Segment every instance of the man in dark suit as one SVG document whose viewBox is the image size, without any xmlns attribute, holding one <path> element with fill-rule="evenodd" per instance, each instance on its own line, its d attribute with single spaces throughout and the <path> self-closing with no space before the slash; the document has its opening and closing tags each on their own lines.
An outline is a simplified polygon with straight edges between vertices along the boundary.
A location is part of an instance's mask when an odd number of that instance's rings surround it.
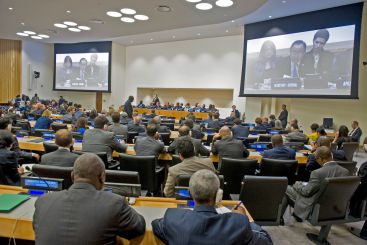
<svg viewBox="0 0 367 245">
<path fill-rule="evenodd" d="M 181 141 L 185 140 L 189 140 L 193 143 L 195 151 L 195 155 L 197 156 L 199 155 L 204 156 L 208 156 L 210 155 L 210 151 L 201 143 L 201 140 L 192 138 L 189 134 L 190 134 L 190 129 L 189 127 L 184 125 L 185 126 L 181 126 L 178 131 L 179 133 L 179 137 L 174 140 L 171 144 L 168 149 L 168 152 L 176 154 L 178 154 L 177 149 Z"/>
<path fill-rule="evenodd" d="M 106 152 L 108 157 L 108 161 L 112 161 L 112 151 L 114 150 L 118 152 L 125 152 L 127 148 L 127 145 L 119 143 L 115 137 L 113 132 L 106 131 L 107 129 L 108 120 L 103 116 L 97 116 L 94 124 L 95 128 L 86 130 L 83 136 L 82 151 L 91 152 Z"/>
<path fill-rule="evenodd" d="M 315 153 L 315 157 L 318 163 L 322 166 L 321 168 L 311 172 L 311 176 L 308 183 L 302 182 L 297 182 L 292 186 L 288 186 L 286 191 L 287 201 L 283 207 L 283 214 L 288 204 L 294 207 L 294 215 L 298 221 L 298 219 L 304 220 L 308 218 L 313 208 L 315 202 L 318 198 L 320 193 L 320 188 L 325 178 L 332 177 L 341 177 L 349 175 L 349 171 L 346 169 L 338 165 L 336 162 L 332 161 L 332 154 L 330 149 L 326 146 L 318 147 Z"/>
<path fill-rule="evenodd" d="M 303 62 L 303 57 L 305 56 L 306 50 L 306 43 L 301 40 L 297 40 L 292 43 L 292 44 L 290 48 L 290 55 L 291 56 L 280 59 L 278 64 L 278 68 L 281 72 L 283 76 L 283 77 L 296 78 L 300 78 L 300 75 L 302 71 L 304 65 Z"/>
<path fill-rule="evenodd" d="M 153 118 L 150 122 L 150 123 L 155 124 L 157 125 L 157 129 L 158 133 L 171 133 L 170 129 L 166 126 L 162 126 L 161 124 L 161 120 L 159 116 L 157 116 Z"/>
<path fill-rule="evenodd" d="M 284 146 L 283 141 L 283 139 L 281 135 L 273 135 L 271 138 L 273 149 L 268 150 L 264 151 L 262 157 L 265 158 L 273 159 L 286 160 L 295 160 L 296 155 L 296 151 L 288 147 Z"/>
<path fill-rule="evenodd" d="M 141 117 L 140 116 L 136 116 L 133 118 L 133 122 L 132 124 L 128 124 L 128 132 L 137 132 L 138 134 L 143 133 L 145 132 L 145 128 L 144 127 L 140 125 L 141 119 Z"/>
<path fill-rule="evenodd" d="M 232 132 L 233 138 L 238 139 L 236 138 L 243 137 L 248 137 L 249 133 L 249 128 L 245 126 L 242 126 L 241 123 L 242 123 L 241 119 L 237 118 L 233 121 L 234 123 L 234 125 L 231 130 L 232 130 Z"/>
<path fill-rule="evenodd" d="M 42 156 L 41 160 L 41 164 L 46 165 L 65 167 L 73 167 L 75 160 L 80 156 L 69 151 L 73 144 L 73 139 L 72 135 L 70 131 L 66 129 L 61 129 L 59 130 L 58 130 L 55 137 L 55 142 L 57 146 L 58 144 L 58 150 L 46 154 Z"/>
<path fill-rule="evenodd" d="M 217 130 L 219 130 L 223 125 L 223 123 L 219 120 L 220 114 L 217 112 L 216 111 L 213 115 L 213 120 L 208 120 L 206 126 L 206 128 L 211 128 Z"/>
<path fill-rule="evenodd" d="M 234 118 L 240 118 L 241 117 L 241 113 L 236 109 L 236 105 L 232 105 L 232 111 L 230 111 L 234 113 Z"/>
<path fill-rule="evenodd" d="M 125 103 L 123 108 L 124 112 L 126 112 L 127 113 L 129 118 L 132 118 L 133 110 L 132 104 L 130 104 L 134 101 L 134 97 L 133 96 L 129 96 L 128 100 Z"/>
<path fill-rule="evenodd" d="M 353 142 L 359 142 L 360 140 L 360 138 L 362 134 L 362 130 L 360 129 L 358 121 L 353 121 L 351 125 L 352 129 L 348 134 Z"/>
<path fill-rule="evenodd" d="M 157 156 L 164 151 L 164 144 L 157 139 L 159 139 L 159 135 L 157 131 L 157 126 L 154 124 L 148 124 L 146 130 L 146 137 L 137 138 L 134 147 L 136 154 L 136 155 L 143 156 Z"/>
<path fill-rule="evenodd" d="M 282 106 L 282 110 L 278 118 L 282 123 L 283 130 L 284 129 L 285 129 L 287 125 L 288 119 L 288 112 L 286 108 L 286 106 L 284 103 Z"/>
<path fill-rule="evenodd" d="M 167 210 L 163 218 L 152 221 L 152 227 L 154 234 L 162 240 L 166 244 L 184 245 L 185 244 L 220 244 L 224 245 L 235 244 L 249 244 L 268 245 L 272 244 L 270 236 L 256 224 L 249 221 L 244 208 L 241 206 L 237 209 L 232 210 L 232 212 L 223 214 L 218 214 L 215 208 L 217 193 L 219 189 L 219 179 L 211 170 L 203 169 L 193 174 L 189 184 L 190 192 L 195 202 L 194 210 L 180 209 L 175 208 Z"/>
<path fill-rule="evenodd" d="M 239 159 L 240 158 L 246 158 L 249 156 L 249 152 L 244 146 L 242 141 L 234 139 L 231 134 L 231 130 L 226 126 L 223 126 L 219 131 L 219 133 L 214 136 L 211 150 L 214 155 L 220 154 L 219 155 L 220 157 L 233 158 Z"/>
<path fill-rule="evenodd" d="M 35 234 L 35 239 L 37 244 L 63 244 L 76 245 L 81 243 L 88 244 L 115 244 L 116 236 L 120 236 L 129 239 L 142 235 L 145 231 L 145 219 L 129 206 L 125 198 L 115 194 L 102 190 L 105 180 L 105 170 L 104 163 L 96 154 L 88 153 L 79 157 L 75 162 L 72 174 L 72 179 L 74 183 L 68 190 L 47 194 L 38 198 L 35 204 L 35 212 L 33 218 L 33 227 Z"/>
</svg>

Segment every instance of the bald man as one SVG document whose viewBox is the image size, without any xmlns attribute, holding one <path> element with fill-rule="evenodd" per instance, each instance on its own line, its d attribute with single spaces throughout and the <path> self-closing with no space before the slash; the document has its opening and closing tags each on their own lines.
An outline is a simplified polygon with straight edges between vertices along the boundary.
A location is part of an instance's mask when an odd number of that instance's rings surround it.
<svg viewBox="0 0 367 245">
<path fill-rule="evenodd" d="M 219 133 L 214 136 L 211 150 L 214 155 L 215 155 L 219 154 L 220 158 L 235 158 L 237 159 L 242 158 L 246 158 L 250 155 L 249 154 L 248 150 L 244 147 L 242 140 L 233 139 L 231 130 L 227 126 L 223 126 L 219 131 Z"/>
<path fill-rule="evenodd" d="M 312 170 L 310 179 L 308 183 L 304 182 L 297 182 L 292 186 L 288 186 L 286 192 L 287 200 L 287 204 L 283 206 L 283 214 L 288 204 L 294 207 L 294 215 L 298 221 L 307 219 L 311 211 L 316 200 L 317 200 L 321 185 L 325 178 L 334 177 L 341 177 L 349 175 L 349 171 L 346 169 L 340 166 L 336 162 L 332 160 L 332 154 L 330 148 L 322 146 L 317 148 L 315 155 L 316 161 L 320 164 L 321 168 L 313 171 Z"/>
<path fill-rule="evenodd" d="M 68 190 L 55 192 L 39 197 L 35 204 L 35 212 L 33 218 L 33 227 L 35 234 L 36 245 L 51 244 L 55 245 L 62 244 L 74 245 L 85 244 L 115 244 L 116 235 L 129 239 L 142 235 L 145 231 L 145 219 L 129 206 L 125 198 L 109 192 L 102 190 L 105 182 L 105 169 L 104 164 L 98 156 L 92 153 L 86 153 L 79 157 L 75 162 L 71 176 L 74 183 Z"/>
<path fill-rule="evenodd" d="M 281 135 L 273 135 L 271 138 L 273 149 L 267 150 L 263 152 L 263 158 L 275 159 L 282 160 L 295 160 L 296 155 L 296 151 L 288 147 L 284 146 L 283 141 L 283 139 Z"/>
</svg>

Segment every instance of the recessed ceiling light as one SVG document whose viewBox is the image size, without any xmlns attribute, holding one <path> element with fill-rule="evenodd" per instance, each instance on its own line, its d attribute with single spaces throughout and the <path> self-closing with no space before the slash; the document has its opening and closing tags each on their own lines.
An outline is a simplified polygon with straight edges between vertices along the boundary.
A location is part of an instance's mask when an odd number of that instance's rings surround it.
<svg viewBox="0 0 367 245">
<path fill-rule="evenodd" d="M 121 21 L 128 23 L 132 23 L 136 21 L 132 18 L 128 17 L 123 17 L 122 16 Z"/>
<path fill-rule="evenodd" d="M 114 11 L 108 11 L 106 14 L 111 17 L 117 17 L 115 18 L 120 17 L 123 15 L 121 13 Z"/>
<path fill-rule="evenodd" d="M 13 10 L 13 8 L 11 7 L 7 8 L 10 10 Z"/>
<path fill-rule="evenodd" d="M 30 36 L 28 34 L 20 32 L 19 32 L 15 34 L 18 34 L 16 35 L 23 36 Z"/>
<path fill-rule="evenodd" d="M 286 3 L 287 1 L 286 0 L 282 0 L 282 3 Z"/>
<path fill-rule="evenodd" d="M 131 15 L 136 14 L 136 11 L 133 9 L 128 8 L 124 8 L 120 10 L 123 14 Z"/>
<path fill-rule="evenodd" d="M 58 23 L 55 23 L 54 26 L 60 28 L 67 28 L 67 25 L 62 24 Z"/>
<path fill-rule="evenodd" d="M 202 34 L 198 33 L 197 32 L 197 36 L 200 36 Z"/>
<path fill-rule="evenodd" d="M 65 25 L 72 26 L 77 26 L 77 23 L 69 21 L 65 21 L 63 22 Z"/>
<path fill-rule="evenodd" d="M 139 15 L 135 15 L 134 17 L 135 19 L 144 21 L 149 19 L 149 17 L 145 15 L 137 14 Z"/>
<path fill-rule="evenodd" d="M 230 32 L 228 31 L 230 30 L 226 30 L 226 33 Z"/>
<path fill-rule="evenodd" d="M 104 24 L 105 22 L 103 20 L 97 19 L 91 19 L 90 22 L 96 24 Z"/>
<path fill-rule="evenodd" d="M 50 36 L 43 34 L 38 34 L 39 37 L 44 38 L 50 38 Z"/>
<path fill-rule="evenodd" d="M 76 32 L 81 32 L 81 30 L 77 28 L 75 28 L 71 27 L 73 28 L 68 28 L 69 31 Z"/>
<path fill-rule="evenodd" d="M 233 23 L 236 21 L 234 20 L 230 21 Z"/>
<path fill-rule="evenodd" d="M 24 31 L 24 33 L 31 35 L 35 35 L 36 33 L 32 31 Z"/>
<path fill-rule="evenodd" d="M 26 24 L 23 22 L 19 23 L 24 26 Z"/>
<path fill-rule="evenodd" d="M 65 12 L 70 14 L 71 12 L 72 11 L 68 10 Z"/>
<path fill-rule="evenodd" d="M 42 40 L 42 37 L 36 36 L 31 36 L 31 38 L 40 40 L 41 38 Z"/>
<path fill-rule="evenodd" d="M 229 7 L 233 5 L 233 1 L 231 0 L 217 0 L 215 4 L 220 7 Z"/>
<path fill-rule="evenodd" d="M 156 11 L 163 12 L 170 12 L 171 10 L 172 9 L 168 6 L 164 5 L 159 5 L 156 9 L 158 10 Z"/>
<path fill-rule="evenodd" d="M 200 0 L 186 0 L 187 2 L 196 3 L 202 1 Z"/>
<path fill-rule="evenodd" d="M 270 16 L 269 14 L 269 18 L 272 18 L 271 14 Z"/>
<path fill-rule="evenodd" d="M 171 37 L 174 39 L 177 37 L 173 36 Z"/>
<path fill-rule="evenodd" d="M 212 4 L 208 3 L 198 3 L 197 5 L 196 3 L 196 8 L 200 10 L 208 10 L 212 9 L 213 5 L 212 7 Z"/>
<path fill-rule="evenodd" d="M 84 30 L 91 30 L 91 28 L 87 26 L 78 26 L 79 29 Z"/>
</svg>

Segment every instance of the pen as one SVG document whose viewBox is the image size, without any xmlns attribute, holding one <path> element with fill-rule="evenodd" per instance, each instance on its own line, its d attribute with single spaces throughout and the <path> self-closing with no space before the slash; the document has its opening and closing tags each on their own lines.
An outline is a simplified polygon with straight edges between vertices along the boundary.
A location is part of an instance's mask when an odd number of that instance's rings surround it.
<svg viewBox="0 0 367 245">
<path fill-rule="evenodd" d="M 237 210 L 242 203 L 242 201 L 240 201 L 235 207 L 234 209 Z"/>
</svg>

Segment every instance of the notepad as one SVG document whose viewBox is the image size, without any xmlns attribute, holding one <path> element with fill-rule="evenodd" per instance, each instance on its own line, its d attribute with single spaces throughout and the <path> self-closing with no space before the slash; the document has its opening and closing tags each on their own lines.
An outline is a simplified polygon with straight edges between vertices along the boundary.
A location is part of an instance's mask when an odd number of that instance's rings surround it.
<svg viewBox="0 0 367 245">
<path fill-rule="evenodd" d="M 18 206 L 29 199 L 30 195 L 9 194 L 1 194 L 0 197 L 0 213 L 8 213 L 10 212 Z"/>
</svg>

